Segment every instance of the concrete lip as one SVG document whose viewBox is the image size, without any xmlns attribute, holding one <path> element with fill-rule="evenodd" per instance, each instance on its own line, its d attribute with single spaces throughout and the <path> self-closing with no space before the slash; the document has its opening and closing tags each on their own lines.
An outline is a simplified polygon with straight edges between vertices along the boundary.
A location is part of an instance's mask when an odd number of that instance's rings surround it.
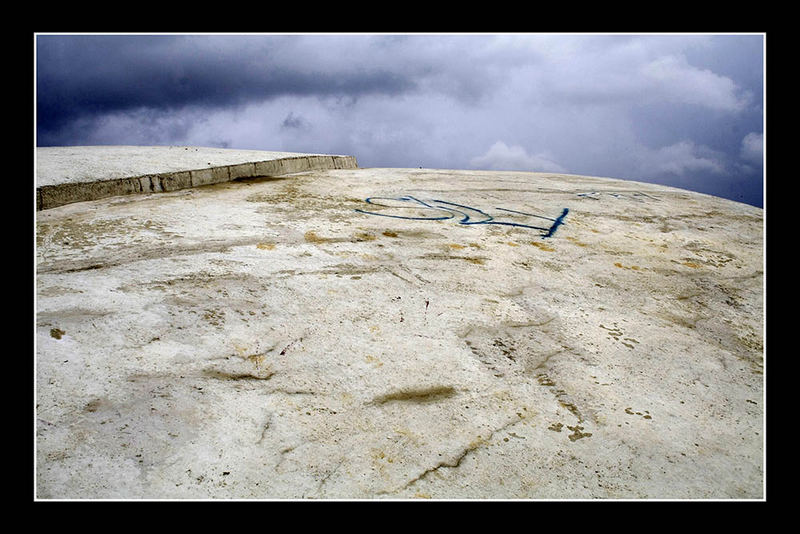
<svg viewBox="0 0 800 534">
<path fill-rule="evenodd" d="M 40 147 L 36 148 L 37 210 L 47 209 L 70 203 L 122 195 L 171 191 L 258 176 L 277 176 L 316 169 L 356 168 L 357 164 L 353 156 L 181 146 L 89 146 L 85 147 Z"/>
<path fill-rule="evenodd" d="M 764 498 L 763 210 L 691 192 L 638 182 L 544 173 L 352 168 L 314 170 L 152 194 L 127 195 L 65 205 L 36 213 L 36 493 L 42 499 L 760 499 Z"/>
</svg>

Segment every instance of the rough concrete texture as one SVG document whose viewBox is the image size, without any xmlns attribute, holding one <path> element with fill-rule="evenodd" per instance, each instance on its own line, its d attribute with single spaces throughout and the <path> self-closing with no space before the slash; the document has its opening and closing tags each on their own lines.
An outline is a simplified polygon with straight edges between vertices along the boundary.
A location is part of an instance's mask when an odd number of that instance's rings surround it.
<svg viewBox="0 0 800 534">
<path fill-rule="evenodd" d="M 37 210 L 48 209 L 66 204 L 129 194 L 172 191 L 257 176 L 275 176 L 316 169 L 357 168 L 355 157 L 349 156 L 209 148 L 203 147 L 169 146 L 140 147 L 134 146 L 91 146 L 87 147 L 37 147 L 36 152 L 37 184 Z"/>
<path fill-rule="evenodd" d="M 132 195 L 66 205 L 37 213 L 36 420 L 36 493 L 46 499 L 764 499 L 763 210 L 691 192 L 636 182 L 554 174 L 406 169 L 330 169 L 230 182 L 166 193 Z"/>
</svg>

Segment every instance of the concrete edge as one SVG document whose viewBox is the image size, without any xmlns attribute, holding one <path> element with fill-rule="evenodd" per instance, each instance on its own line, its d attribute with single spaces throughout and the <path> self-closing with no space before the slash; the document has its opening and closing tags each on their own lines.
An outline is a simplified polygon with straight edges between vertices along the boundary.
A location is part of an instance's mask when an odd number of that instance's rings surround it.
<svg viewBox="0 0 800 534">
<path fill-rule="evenodd" d="M 358 168 L 355 156 L 323 155 L 303 155 L 192 170 L 179 171 L 89 182 L 69 183 L 36 187 L 37 211 L 45 210 L 72 203 L 133 194 L 146 194 L 172 191 L 232 181 L 236 179 L 284 175 L 312 170 L 345 169 L 354 169 Z"/>
</svg>

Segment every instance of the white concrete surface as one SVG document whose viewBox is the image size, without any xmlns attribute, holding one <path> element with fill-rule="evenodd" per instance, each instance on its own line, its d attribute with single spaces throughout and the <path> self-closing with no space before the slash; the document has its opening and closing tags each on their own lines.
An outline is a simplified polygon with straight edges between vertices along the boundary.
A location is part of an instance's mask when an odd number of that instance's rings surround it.
<svg viewBox="0 0 800 534">
<path fill-rule="evenodd" d="M 541 173 L 392 169 L 331 169 L 161 193 L 131 195 L 65 205 L 37 213 L 36 360 L 36 496 L 46 499 L 763 499 L 764 465 L 763 210 L 691 192 L 635 182 Z M 551 237 L 542 237 L 565 208 L 569 210 Z"/>
</svg>

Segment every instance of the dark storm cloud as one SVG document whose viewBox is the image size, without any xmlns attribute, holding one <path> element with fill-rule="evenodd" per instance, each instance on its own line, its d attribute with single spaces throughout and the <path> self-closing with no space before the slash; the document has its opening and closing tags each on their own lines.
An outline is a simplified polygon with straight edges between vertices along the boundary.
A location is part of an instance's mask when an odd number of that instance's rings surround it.
<svg viewBox="0 0 800 534">
<path fill-rule="evenodd" d="M 144 108 L 166 110 L 195 106 L 214 108 L 239 105 L 284 95 L 342 96 L 351 99 L 370 94 L 392 95 L 413 89 L 415 82 L 396 73 L 377 67 L 366 70 L 342 68 L 324 71 L 325 65 L 293 66 L 275 60 L 283 53 L 289 37 L 229 36 L 124 36 L 79 35 L 71 36 L 41 35 L 37 37 L 37 108 L 39 135 L 43 137 L 79 118 Z"/>
<path fill-rule="evenodd" d="M 281 124 L 282 127 L 288 129 L 301 129 L 308 128 L 309 122 L 301 116 L 296 115 L 292 112 L 290 112 Z"/>
<path fill-rule="evenodd" d="M 412 34 L 408 35 L 332 34 L 292 35 L 37 35 L 37 145 L 172 144 L 356 155 L 363 167 L 415 167 L 560 172 L 655 182 L 762 205 L 764 140 L 763 119 L 763 35 Z"/>
</svg>

